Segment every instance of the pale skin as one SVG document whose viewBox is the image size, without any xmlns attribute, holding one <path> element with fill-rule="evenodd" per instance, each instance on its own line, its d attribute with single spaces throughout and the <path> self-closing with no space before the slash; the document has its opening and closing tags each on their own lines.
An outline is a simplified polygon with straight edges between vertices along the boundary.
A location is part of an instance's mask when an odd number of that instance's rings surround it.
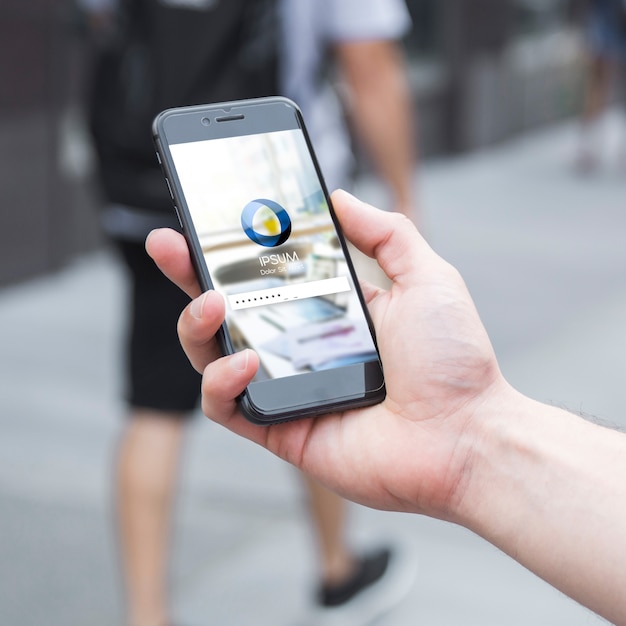
<svg viewBox="0 0 626 626">
<path fill-rule="evenodd" d="M 346 108 L 351 118 L 358 138 L 373 162 L 377 173 L 386 184 L 392 198 L 393 210 L 402 213 L 417 223 L 418 217 L 414 186 L 414 174 L 417 161 L 414 122 L 410 91 L 401 50 L 395 42 L 384 40 L 341 41 L 334 46 L 334 57 L 348 90 Z"/>
<path fill-rule="evenodd" d="M 127 423 L 119 443 L 116 466 L 116 512 L 127 596 L 127 623 L 136 626 L 167 623 L 168 586 L 166 577 L 171 518 L 170 512 L 174 501 L 179 458 L 181 453 L 185 422 L 180 415 L 164 416 L 147 409 L 136 409 Z"/>
<path fill-rule="evenodd" d="M 436 255 L 405 216 L 378 211 L 343 192 L 334 192 L 333 202 L 347 238 L 362 252 L 375 258 L 393 284 L 388 290 L 363 285 L 377 334 L 387 382 L 387 399 L 373 407 L 268 427 L 255 426 L 243 419 L 234 400 L 252 378 L 258 366 L 258 357 L 252 350 L 221 358 L 213 335 L 224 317 L 224 300 L 214 292 L 200 294 L 183 237 L 169 230 L 153 231 L 146 247 L 163 272 L 194 299 L 180 316 L 179 333 L 184 348 L 194 367 L 203 373 L 203 411 L 215 421 L 270 450 L 345 497 L 376 508 L 419 513 L 461 524 L 488 540 L 559 589 L 617 625 L 626 623 L 626 480 L 626 436 L 525 397 L 510 386 L 500 372 L 492 347 L 461 277 L 456 270 Z"/>
</svg>

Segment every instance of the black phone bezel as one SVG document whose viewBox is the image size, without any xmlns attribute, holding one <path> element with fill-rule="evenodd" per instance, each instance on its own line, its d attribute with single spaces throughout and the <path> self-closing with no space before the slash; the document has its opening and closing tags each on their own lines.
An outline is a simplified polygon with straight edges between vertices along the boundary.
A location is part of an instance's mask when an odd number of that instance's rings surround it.
<svg viewBox="0 0 626 626">
<path fill-rule="evenodd" d="M 203 290 L 213 289 L 213 285 L 173 162 L 169 148 L 170 144 L 200 141 L 283 130 L 298 129 L 302 131 L 333 220 L 363 310 L 376 345 L 374 329 L 354 271 L 353 265 L 300 110 L 291 100 L 281 97 L 272 97 L 168 109 L 158 114 L 153 123 L 153 139 L 171 197 L 189 247 L 195 270 Z M 264 425 L 370 405 L 383 401 L 386 392 L 380 357 L 378 360 L 280 378 L 252 382 L 241 395 L 239 399 L 243 414 L 252 422 Z M 216 336 L 223 354 L 231 354 L 235 351 L 225 321 Z"/>
</svg>

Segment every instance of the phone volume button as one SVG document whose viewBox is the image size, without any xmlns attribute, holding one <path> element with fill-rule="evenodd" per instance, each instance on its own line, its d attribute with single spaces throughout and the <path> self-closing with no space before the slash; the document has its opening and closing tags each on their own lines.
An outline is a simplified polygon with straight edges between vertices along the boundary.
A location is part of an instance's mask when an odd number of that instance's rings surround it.
<svg viewBox="0 0 626 626">
<path fill-rule="evenodd" d="M 183 226 L 179 211 L 178 207 L 175 204 L 174 206 L 175 211 L 181 230 L 183 227 Z"/>
<path fill-rule="evenodd" d="M 170 184 L 169 180 L 166 177 L 165 179 L 169 193 L 169 194 L 173 201 L 174 198 Z"/>
</svg>

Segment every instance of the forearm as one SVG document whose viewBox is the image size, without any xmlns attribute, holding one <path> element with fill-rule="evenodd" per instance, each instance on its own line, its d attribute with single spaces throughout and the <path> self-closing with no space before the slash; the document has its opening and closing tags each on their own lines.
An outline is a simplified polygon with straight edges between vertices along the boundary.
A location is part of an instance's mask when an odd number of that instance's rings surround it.
<svg viewBox="0 0 626 626">
<path fill-rule="evenodd" d="M 349 96 L 348 109 L 359 140 L 365 149 L 380 176 L 390 189 L 396 207 L 411 207 L 415 204 L 414 189 L 414 173 L 416 162 L 415 136 L 410 93 L 400 52 L 394 43 L 385 41 L 343 43 L 338 52 L 342 73 L 346 81 Z"/>
<path fill-rule="evenodd" d="M 454 518 L 503 550 L 535 573 L 567 594 L 617 624 L 626 624 L 626 479 L 626 436 L 595 425 L 562 410 L 527 399 L 513 391 L 507 391 L 489 410 L 489 419 L 481 420 L 480 435 L 474 439 L 473 451 L 464 481 L 460 483 Z"/>
</svg>

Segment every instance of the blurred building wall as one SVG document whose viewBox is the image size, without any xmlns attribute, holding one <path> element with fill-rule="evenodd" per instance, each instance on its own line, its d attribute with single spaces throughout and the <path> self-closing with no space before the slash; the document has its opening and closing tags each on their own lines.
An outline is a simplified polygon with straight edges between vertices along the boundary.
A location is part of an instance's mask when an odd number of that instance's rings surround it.
<svg viewBox="0 0 626 626">
<path fill-rule="evenodd" d="M 573 18 L 576 0 L 406 0 L 414 21 L 414 31 L 406 42 L 419 121 L 420 152 L 424 156 L 453 153 L 480 148 L 542 124 L 576 114 L 579 108 L 584 70 L 584 48 L 579 25 Z"/>
<path fill-rule="evenodd" d="M 84 40 L 76 34 L 78 23 L 72 0 L 1 0 L 0 7 L 0 187 L 3 196 L 0 211 L 0 286 L 60 267 L 70 259 L 101 244 L 90 181 L 90 157 L 87 143 L 81 140 L 81 102 L 86 68 Z M 566 19 L 568 0 L 406 0 L 416 25 L 406 44 L 419 124 L 420 153 L 425 157 L 477 149 L 577 111 L 582 75 L 582 52 L 579 31 Z"/>
<path fill-rule="evenodd" d="M 62 170 L 63 131 L 80 95 L 81 52 L 78 39 L 72 36 L 74 15 L 70 3 L 59 0 L 3 0 L 0 4 L 0 188 L 2 192 L 0 208 L 0 285 L 26 278 L 58 267 L 78 253 L 93 248 L 100 240 L 89 195 L 82 182 L 78 184 L 71 174 Z"/>
</svg>

